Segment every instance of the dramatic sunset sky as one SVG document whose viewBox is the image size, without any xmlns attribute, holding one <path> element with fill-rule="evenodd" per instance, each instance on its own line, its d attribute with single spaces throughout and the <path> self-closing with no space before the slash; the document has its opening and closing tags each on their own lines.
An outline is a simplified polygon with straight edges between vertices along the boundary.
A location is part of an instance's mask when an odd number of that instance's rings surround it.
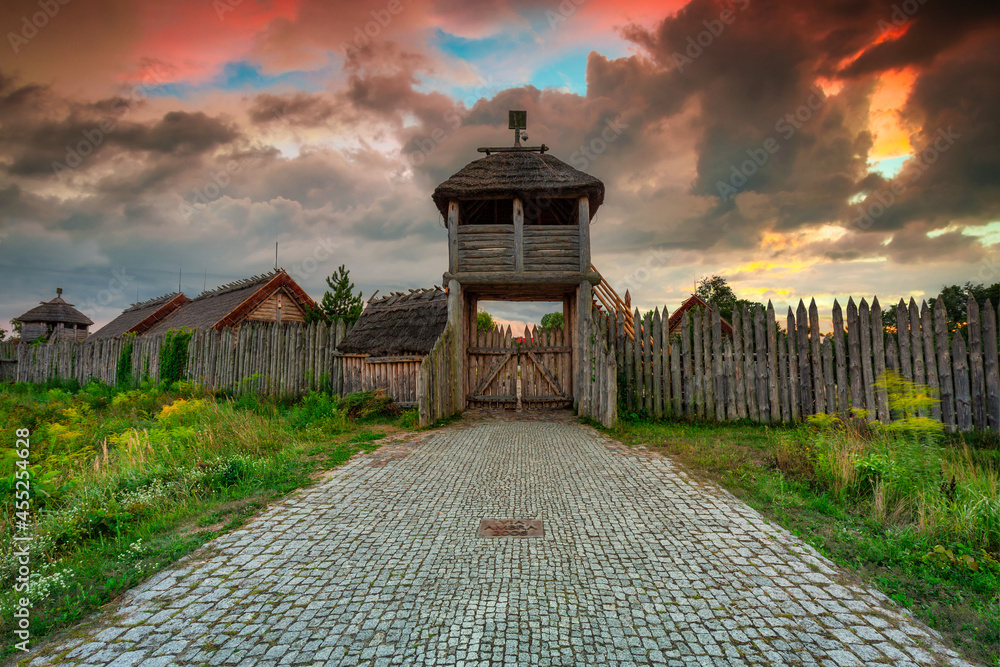
<svg viewBox="0 0 1000 667">
<path fill-rule="evenodd" d="M 1000 281 L 1000 3 L 934 0 L 772 0 L 631 2 L 604 0 L 520 1 L 138 0 L 6 0 L 0 14 L 0 325 L 64 288 L 68 299 L 101 325 L 130 304 L 176 290 L 180 267 L 187 295 L 272 268 L 277 239 L 280 263 L 317 299 L 326 276 L 345 263 L 363 294 L 439 284 L 447 260 L 446 233 L 429 196 L 436 185 L 476 157 L 477 146 L 510 144 L 507 109 L 527 109 L 529 143 L 546 143 L 554 155 L 604 180 L 608 193 L 593 226 L 593 262 L 615 288 L 631 290 L 635 305 L 677 307 L 700 275 L 724 274 L 740 296 L 786 306 L 804 298 L 931 296 L 945 283 Z M 527 318 L 533 313 L 500 310 L 500 316 Z"/>
</svg>

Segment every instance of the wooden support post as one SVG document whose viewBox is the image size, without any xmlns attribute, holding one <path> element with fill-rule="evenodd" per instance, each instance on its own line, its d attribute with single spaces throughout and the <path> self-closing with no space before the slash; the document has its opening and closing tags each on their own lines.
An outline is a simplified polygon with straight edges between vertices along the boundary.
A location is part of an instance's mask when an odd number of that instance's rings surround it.
<svg viewBox="0 0 1000 667">
<path fill-rule="evenodd" d="M 589 197 L 584 196 L 579 198 L 578 211 L 579 235 L 580 270 L 582 274 L 590 271 L 591 263 L 590 228 Z"/>
<path fill-rule="evenodd" d="M 515 198 L 513 202 L 513 215 L 514 237 L 515 249 L 514 247 L 515 263 L 515 270 L 518 274 L 524 271 L 524 214 L 523 201 L 519 198 Z"/>
<path fill-rule="evenodd" d="M 447 221 L 449 237 L 449 270 L 452 274 L 456 273 L 460 270 L 458 246 L 459 208 L 459 202 L 455 200 L 450 200 L 448 207 L 448 217 Z"/>
<path fill-rule="evenodd" d="M 464 373 L 465 343 L 463 334 L 465 330 L 464 326 L 462 289 L 460 283 L 454 279 L 450 279 L 448 289 L 448 323 L 453 335 L 449 352 L 451 356 L 452 371 L 450 381 L 453 404 L 449 408 L 449 414 L 455 414 L 465 409 Z"/>
</svg>

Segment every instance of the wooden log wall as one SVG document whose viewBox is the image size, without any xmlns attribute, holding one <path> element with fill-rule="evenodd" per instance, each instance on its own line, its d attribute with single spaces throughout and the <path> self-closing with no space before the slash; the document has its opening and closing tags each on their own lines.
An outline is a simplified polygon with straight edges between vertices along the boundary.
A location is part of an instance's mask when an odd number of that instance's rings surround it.
<svg viewBox="0 0 1000 667">
<path fill-rule="evenodd" d="M 418 381 L 418 400 L 419 422 L 420 426 L 428 426 L 439 420 L 461 412 L 464 398 L 461 394 L 461 384 L 460 369 L 454 367 L 455 356 L 453 346 L 460 345 L 460 335 L 450 322 L 442 332 L 429 354 L 420 362 Z"/>
<path fill-rule="evenodd" d="M 418 386 L 419 370 L 423 356 L 375 357 L 351 354 L 343 356 L 343 394 L 382 389 L 399 404 L 405 407 L 416 406 L 418 401 Z"/>
<path fill-rule="evenodd" d="M 342 322 L 332 326 L 316 322 L 310 325 L 263 323 L 246 324 L 238 329 L 196 330 L 188 343 L 188 361 L 185 378 L 210 390 L 224 390 L 236 393 L 251 392 L 279 395 L 300 395 L 320 389 L 343 393 L 344 359 L 336 354 L 336 347 L 350 329 Z M 14 371 L 7 370 L 11 364 L 0 362 L 0 372 L 9 372 L 11 380 L 38 383 L 54 379 L 75 379 L 82 384 L 94 377 L 110 385 L 116 384 L 118 363 L 126 339 L 119 337 L 78 342 L 62 341 L 43 344 L 0 347 L 0 359 L 8 354 L 17 359 Z M 137 381 L 148 379 L 157 383 L 160 378 L 159 359 L 165 336 L 140 336 L 132 339 L 132 378 Z M 415 403 L 415 377 L 418 361 L 410 359 L 401 365 L 410 368 L 411 380 L 408 386 L 398 385 L 408 402 Z M 381 382 L 388 375 L 377 371 L 371 376 Z M 386 387 L 397 386 L 387 381 Z"/>
<path fill-rule="evenodd" d="M 648 320 L 635 310 L 631 321 L 635 341 L 626 334 L 625 320 L 595 309 L 595 326 L 608 336 L 608 349 L 613 355 L 622 391 L 618 400 L 622 409 L 655 417 L 714 420 L 748 419 L 758 422 L 795 422 L 820 412 L 845 414 L 862 409 L 869 419 L 886 423 L 893 419 L 885 389 L 876 382 L 888 369 L 929 387 L 941 400 L 927 416 L 941 420 L 950 431 L 1000 431 L 1000 362 L 998 358 L 998 313 L 988 301 L 981 309 L 971 298 L 968 304 L 968 325 L 949 333 L 943 300 L 938 298 L 933 309 L 922 303 L 899 301 L 894 322 L 886 321 L 877 298 L 857 304 L 850 297 L 845 314 L 838 301 L 833 302 L 831 333 L 815 335 L 821 318 L 814 299 L 807 308 L 801 300 L 795 312 L 790 307 L 779 328 L 772 304 L 734 311 L 732 337 L 723 335 L 717 313 L 684 312 L 679 333 L 670 338 L 667 329 L 668 312 L 656 309 Z"/>
</svg>

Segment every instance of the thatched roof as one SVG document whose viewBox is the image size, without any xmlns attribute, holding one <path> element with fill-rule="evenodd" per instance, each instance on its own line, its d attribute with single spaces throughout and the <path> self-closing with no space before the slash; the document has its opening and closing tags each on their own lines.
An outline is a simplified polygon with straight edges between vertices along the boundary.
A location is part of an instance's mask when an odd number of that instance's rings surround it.
<svg viewBox="0 0 1000 667">
<path fill-rule="evenodd" d="M 219 328 L 237 325 L 262 302 L 277 291 L 282 289 L 288 294 L 303 308 L 315 306 L 315 302 L 300 288 L 282 268 L 269 273 L 233 282 L 205 292 L 176 310 L 173 314 L 158 323 L 147 332 L 152 335 L 162 334 L 171 329 L 184 327 L 200 329 Z"/>
<path fill-rule="evenodd" d="M 142 334 L 163 319 L 167 317 L 184 304 L 191 300 L 181 293 L 174 292 L 142 302 L 133 304 L 112 321 L 91 335 L 89 339 L 103 339 L 130 333 Z"/>
<path fill-rule="evenodd" d="M 56 297 L 48 302 L 42 302 L 22 315 L 13 319 L 25 323 L 53 323 L 74 324 L 88 326 L 92 325 L 93 321 L 64 300 L 61 296 L 62 290 L 58 288 Z"/>
<path fill-rule="evenodd" d="M 447 324 L 447 293 L 439 288 L 428 289 L 412 290 L 408 293 L 397 293 L 375 300 L 370 300 L 354 327 L 338 346 L 338 350 L 345 353 L 367 354 L 377 356 L 427 355 Z"/>
<path fill-rule="evenodd" d="M 574 168 L 551 155 L 528 151 L 494 153 L 470 163 L 436 188 L 432 196 L 437 207 L 447 219 L 448 200 L 509 198 L 572 197 L 588 196 L 590 201 L 590 216 L 593 217 L 604 198 L 605 188 L 602 181 Z"/>
</svg>

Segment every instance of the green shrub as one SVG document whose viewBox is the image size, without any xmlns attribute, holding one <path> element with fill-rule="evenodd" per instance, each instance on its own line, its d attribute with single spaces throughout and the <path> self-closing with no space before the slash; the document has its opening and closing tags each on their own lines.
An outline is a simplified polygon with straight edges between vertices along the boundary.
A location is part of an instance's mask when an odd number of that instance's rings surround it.
<svg viewBox="0 0 1000 667">
<path fill-rule="evenodd" d="M 180 380 L 184 377 L 188 360 L 188 345 L 193 331 L 183 327 L 179 329 L 170 329 L 167 333 L 159 353 L 160 369 L 160 381 L 169 384 Z"/>
</svg>

